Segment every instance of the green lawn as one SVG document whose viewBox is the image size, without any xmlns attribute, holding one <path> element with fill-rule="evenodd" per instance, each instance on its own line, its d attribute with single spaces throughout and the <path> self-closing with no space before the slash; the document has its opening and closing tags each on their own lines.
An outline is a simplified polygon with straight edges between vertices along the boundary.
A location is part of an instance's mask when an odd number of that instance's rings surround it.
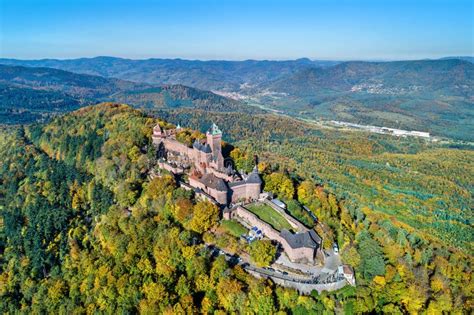
<svg viewBox="0 0 474 315">
<path fill-rule="evenodd" d="M 238 237 L 243 234 L 246 234 L 248 230 L 238 222 L 234 220 L 223 220 L 221 223 L 221 227 L 225 229 L 227 233 L 228 233 L 236 237 Z"/>
<path fill-rule="evenodd" d="M 264 204 L 252 204 L 245 207 L 256 215 L 262 220 L 269 224 L 277 230 L 281 231 L 283 229 L 287 229 L 291 231 L 292 227 L 282 215 L 275 210 L 269 206 Z"/>
</svg>

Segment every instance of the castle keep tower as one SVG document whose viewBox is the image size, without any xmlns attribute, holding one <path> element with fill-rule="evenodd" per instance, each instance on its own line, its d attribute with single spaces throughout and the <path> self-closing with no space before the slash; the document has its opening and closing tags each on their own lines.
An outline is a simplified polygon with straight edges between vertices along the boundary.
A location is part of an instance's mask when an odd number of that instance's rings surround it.
<svg viewBox="0 0 474 315">
<path fill-rule="evenodd" d="M 219 129 L 217 125 L 213 123 L 211 127 L 206 134 L 207 139 L 207 143 L 210 147 L 212 151 L 212 159 L 210 164 L 218 170 L 222 170 L 224 167 L 224 161 L 222 153 L 221 145 L 222 133 Z"/>
</svg>

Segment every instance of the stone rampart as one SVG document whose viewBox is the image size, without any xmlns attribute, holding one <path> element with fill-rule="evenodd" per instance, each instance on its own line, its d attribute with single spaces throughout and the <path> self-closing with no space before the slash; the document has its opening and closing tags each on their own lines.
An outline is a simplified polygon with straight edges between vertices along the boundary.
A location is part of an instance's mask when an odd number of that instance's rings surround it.
<svg viewBox="0 0 474 315">
<path fill-rule="evenodd" d="M 213 168 L 208 168 L 207 171 L 209 173 L 211 173 L 215 175 L 216 177 L 224 179 L 226 181 L 231 182 L 233 180 L 232 176 L 227 175 L 227 174 L 217 170 Z"/>
<path fill-rule="evenodd" d="M 237 217 L 245 221 L 250 227 L 254 226 L 258 227 L 267 238 L 274 240 L 280 243 L 291 261 L 298 262 L 313 263 L 315 255 L 315 250 L 308 247 L 292 248 L 286 240 L 281 236 L 279 232 L 270 225 L 259 218 L 254 214 L 252 212 L 241 206 L 237 206 L 237 207 L 231 210 L 229 217 L 233 218 Z"/>
<path fill-rule="evenodd" d="M 158 162 L 158 166 L 161 168 L 166 170 L 174 174 L 180 174 L 184 173 L 184 169 L 179 167 L 175 167 L 165 162 Z"/>
</svg>

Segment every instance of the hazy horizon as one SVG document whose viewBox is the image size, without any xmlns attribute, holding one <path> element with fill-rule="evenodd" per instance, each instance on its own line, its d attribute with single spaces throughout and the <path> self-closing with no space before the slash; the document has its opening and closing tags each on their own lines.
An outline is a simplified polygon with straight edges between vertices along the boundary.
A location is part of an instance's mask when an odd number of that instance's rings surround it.
<svg viewBox="0 0 474 315">
<path fill-rule="evenodd" d="M 198 61 L 206 62 L 219 61 L 241 62 L 248 61 L 293 61 L 303 59 L 308 59 L 312 61 L 343 62 L 357 61 L 370 62 L 383 62 L 406 61 L 433 60 L 438 60 L 446 58 L 450 58 L 454 59 L 459 58 L 474 58 L 474 55 L 444 56 L 437 58 L 403 59 L 355 59 L 325 59 L 305 57 L 300 57 L 288 59 L 269 59 L 271 58 L 262 59 L 195 59 L 180 57 L 162 57 L 158 56 L 154 57 L 138 58 L 131 58 L 123 56 L 101 55 L 95 56 L 88 56 L 69 58 L 51 58 L 47 57 L 41 58 L 26 58 L 6 57 L 0 56 L 0 59 L 22 60 L 29 61 L 52 60 L 58 60 L 62 61 L 71 60 L 87 59 L 106 58 L 110 58 L 128 60 L 138 60 L 142 61 L 151 60 L 175 60 Z"/>
</svg>

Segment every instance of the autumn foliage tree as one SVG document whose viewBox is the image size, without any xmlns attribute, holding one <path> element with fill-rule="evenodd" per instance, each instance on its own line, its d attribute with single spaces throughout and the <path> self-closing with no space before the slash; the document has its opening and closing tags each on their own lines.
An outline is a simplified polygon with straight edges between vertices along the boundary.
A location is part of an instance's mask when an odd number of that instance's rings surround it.
<svg viewBox="0 0 474 315">
<path fill-rule="evenodd" d="M 276 248 L 270 240 L 255 240 L 250 246 L 250 256 L 252 260 L 257 266 L 262 267 L 267 266 L 274 260 L 276 253 Z"/>
<path fill-rule="evenodd" d="M 216 224 L 219 218 L 219 210 L 217 206 L 207 201 L 200 201 L 194 205 L 192 218 L 189 224 L 189 228 L 199 233 L 203 233 Z"/>
<path fill-rule="evenodd" d="M 295 193 L 295 190 L 293 182 L 288 176 L 282 173 L 276 172 L 277 173 L 272 173 L 264 177 L 265 183 L 264 190 L 272 192 L 281 198 L 288 199 L 292 199 Z"/>
</svg>

